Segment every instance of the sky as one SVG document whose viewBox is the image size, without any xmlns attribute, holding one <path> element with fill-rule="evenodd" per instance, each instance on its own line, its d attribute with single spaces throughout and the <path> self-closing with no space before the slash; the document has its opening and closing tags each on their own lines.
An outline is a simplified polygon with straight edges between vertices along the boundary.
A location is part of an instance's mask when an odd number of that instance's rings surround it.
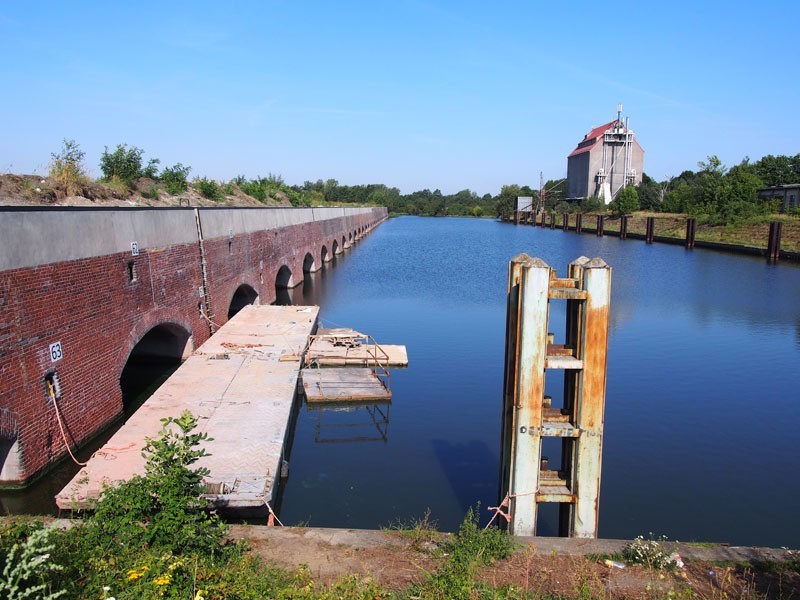
<svg viewBox="0 0 800 600">
<path fill-rule="evenodd" d="M 307 1 L 300 0 L 111 2 L 0 0 L 0 115 L 0 173 L 47 173 L 51 153 L 59 151 L 63 139 L 74 139 L 84 151 L 89 174 L 100 177 L 99 160 L 105 146 L 134 145 L 165 166 L 181 163 L 192 168 L 191 175 L 218 179 L 279 175 L 290 185 L 334 178 L 344 185 L 382 183 L 406 193 L 427 188 L 453 193 L 466 188 L 480 194 L 497 194 L 505 183 L 538 186 L 540 172 L 545 180 L 566 177 L 567 156 L 592 127 L 614 120 L 619 102 L 645 152 L 644 172 L 659 181 L 678 174 L 714 154 L 730 167 L 746 157 L 800 153 L 800 73 L 797 44 L 800 3 L 795 0 L 630 2 L 444 1 L 423 0 Z"/>
</svg>

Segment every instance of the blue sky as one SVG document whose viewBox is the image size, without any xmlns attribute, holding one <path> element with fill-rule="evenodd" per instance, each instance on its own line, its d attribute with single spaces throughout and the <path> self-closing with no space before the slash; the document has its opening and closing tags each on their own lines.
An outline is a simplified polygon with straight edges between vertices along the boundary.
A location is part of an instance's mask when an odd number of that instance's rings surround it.
<svg viewBox="0 0 800 600">
<path fill-rule="evenodd" d="M 134 144 L 168 165 L 181 162 L 195 174 L 225 180 L 237 176 L 280 174 L 288 184 L 333 177 L 343 184 L 385 183 L 406 193 L 423 188 L 497 194 L 504 183 L 538 185 L 540 170 L 548 180 L 566 176 L 566 156 L 592 127 L 614 119 L 619 101 L 646 152 L 644 171 L 659 180 L 679 172 L 716 153 L 728 167 L 748 157 L 800 153 L 800 74 L 797 45 L 800 1 L 737 2 L 566 2 L 304 1 L 223 2 L 52 2 L 3 0 L 0 4 L 0 48 L 4 89 L 0 97 L 0 172 L 46 172 L 51 152 L 58 150 L 63 138 L 75 139 L 85 151 L 87 167 L 95 177 L 102 148 L 120 143 Z"/>
</svg>

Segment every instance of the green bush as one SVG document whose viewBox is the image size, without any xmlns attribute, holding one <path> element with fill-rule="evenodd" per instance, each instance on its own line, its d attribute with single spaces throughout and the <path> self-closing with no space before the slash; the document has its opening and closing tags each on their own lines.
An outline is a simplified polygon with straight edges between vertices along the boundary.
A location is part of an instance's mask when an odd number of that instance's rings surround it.
<svg viewBox="0 0 800 600">
<path fill-rule="evenodd" d="M 602 200 L 595 196 L 591 197 L 587 197 L 582 200 L 580 204 L 579 212 L 585 213 L 596 212 L 606 209 Z"/>
<path fill-rule="evenodd" d="M 638 193 L 635 187 L 629 185 L 619 192 L 616 198 L 609 203 L 609 208 L 615 216 L 629 215 L 639 209 Z"/>
<path fill-rule="evenodd" d="M 224 200 L 224 196 L 218 184 L 213 180 L 202 177 L 194 180 L 194 185 L 200 194 L 206 198 L 216 202 Z"/>
<path fill-rule="evenodd" d="M 131 547 L 147 547 L 163 549 L 178 554 L 191 550 L 208 553 L 217 550 L 225 533 L 225 528 L 217 517 L 205 510 L 206 502 L 200 497 L 203 492 L 203 477 L 209 473 L 205 468 L 189 468 L 207 453 L 197 446 L 208 439 L 206 433 L 192 433 L 198 422 L 187 410 L 178 418 L 161 419 L 162 427 L 158 439 L 148 438 L 143 454 L 147 459 L 144 476 L 137 476 L 116 486 L 106 488 L 86 529 L 100 547 L 110 542 Z"/>
<path fill-rule="evenodd" d="M 230 182 L 223 183 L 219 186 L 221 191 L 224 196 L 230 196 L 235 195 L 237 186 L 234 182 L 230 181 Z"/>
<path fill-rule="evenodd" d="M 110 181 L 116 179 L 130 186 L 134 180 L 143 175 L 142 164 L 142 156 L 144 151 L 134 146 L 129 147 L 125 144 L 118 144 L 114 152 L 110 152 L 106 146 L 100 160 L 100 167 L 103 174 L 103 179 Z"/>
<path fill-rule="evenodd" d="M 249 181 L 245 180 L 237 183 L 242 192 L 253 197 L 260 202 L 264 202 L 267 197 L 267 190 L 265 186 L 261 185 L 259 181 L 253 180 Z"/>
<path fill-rule="evenodd" d="M 192 167 L 184 167 L 180 162 L 171 167 L 165 167 L 161 173 L 160 178 L 168 194 L 175 195 L 185 192 L 188 187 L 187 177 Z"/>
</svg>

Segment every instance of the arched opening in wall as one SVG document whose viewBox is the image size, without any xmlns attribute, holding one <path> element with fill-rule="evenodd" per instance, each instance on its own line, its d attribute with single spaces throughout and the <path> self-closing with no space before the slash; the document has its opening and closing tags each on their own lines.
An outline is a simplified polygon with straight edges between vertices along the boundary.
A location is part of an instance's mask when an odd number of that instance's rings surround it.
<svg viewBox="0 0 800 600">
<path fill-rule="evenodd" d="M 124 412 L 127 417 L 133 414 L 141 405 L 177 368 L 180 364 L 193 350 L 191 333 L 178 324 L 166 323 L 154 327 L 145 334 L 132 350 L 122 371 L 119 382 L 122 394 Z"/>
<path fill-rule="evenodd" d="M 334 241 L 332 247 L 333 253 L 333 257 L 335 257 L 340 252 L 339 247 L 339 245 L 337 241 Z"/>
<path fill-rule="evenodd" d="M 283 265 L 279 270 L 276 276 L 275 285 L 276 289 L 289 289 L 293 287 L 293 282 L 292 273 L 288 266 Z"/>
<path fill-rule="evenodd" d="M 22 476 L 22 460 L 21 451 L 18 442 L 18 423 L 15 412 L 8 408 L 0 407 L 0 481 L 18 481 Z"/>
<path fill-rule="evenodd" d="M 238 287 L 233 296 L 230 303 L 227 317 L 230 319 L 238 313 L 243 308 L 248 305 L 255 303 L 258 297 L 258 294 L 253 287 L 247 284 L 243 284 Z"/>
<path fill-rule="evenodd" d="M 330 260 L 330 258 L 328 252 L 327 247 L 323 245 L 321 249 L 320 256 L 321 254 L 321 260 L 323 265 Z"/>
<path fill-rule="evenodd" d="M 315 261 L 313 255 L 310 253 L 306 253 L 303 264 L 303 273 L 312 273 L 315 269 Z"/>
</svg>

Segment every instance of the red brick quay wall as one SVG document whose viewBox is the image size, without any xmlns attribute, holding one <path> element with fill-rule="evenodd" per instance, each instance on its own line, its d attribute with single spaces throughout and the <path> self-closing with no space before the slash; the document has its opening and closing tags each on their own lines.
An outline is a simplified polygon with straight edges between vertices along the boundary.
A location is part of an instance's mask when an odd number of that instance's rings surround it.
<svg viewBox="0 0 800 600">
<path fill-rule="evenodd" d="M 386 208 L 90 208 L 6 207 L 0 210 L 0 485 L 23 485 L 65 456 L 67 439 L 73 451 L 119 418 L 123 411 L 120 376 L 133 350 L 149 332 L 159 331 L 150 352 L 184 357 L 210 337 L 227 319 L 233 303 L 271 304 L 276 298 L 276 287 L 293 287 L 302 283 L 305 273 L 316 271 L 387 218 Z"/>
</svg>

